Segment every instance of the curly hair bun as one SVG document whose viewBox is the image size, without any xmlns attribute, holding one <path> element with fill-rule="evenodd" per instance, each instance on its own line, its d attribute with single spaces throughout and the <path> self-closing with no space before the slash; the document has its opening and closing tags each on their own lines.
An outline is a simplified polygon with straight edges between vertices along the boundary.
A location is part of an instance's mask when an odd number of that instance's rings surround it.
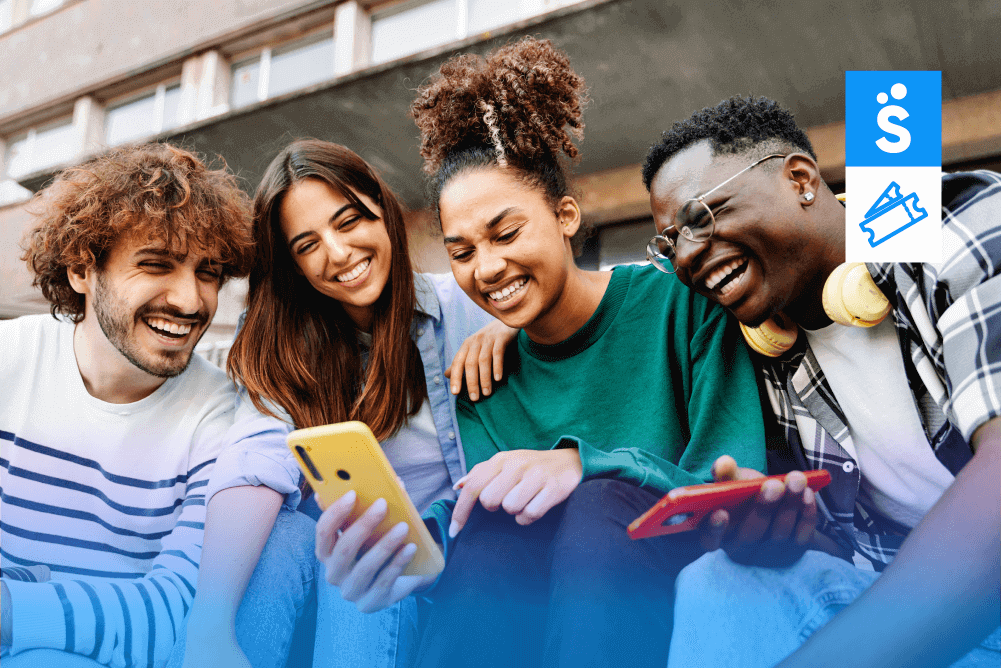
<svg viewBox="0 0 1001 668">
<path fill-rule="evenodd" d="M 426 173 L 435 174 L 448 154 L 471 147 L 484 147 L 494 151 L 500 164 L 529 165 L 537 159 L 554 160 L 561 152 L 573 160 L 579 153 L 571 138 L 583 139 L 582 108 L 586 100 L 587 89 L 583 78 L 574 72 L 565 53 L 557 49 L 547 40 L 526 37 L 520 41 L 497 49 L 484 57 L 471 54 L 457 56 L 444 63 L 430 81 L 421 87 L 411 107 L 411 113 L 421 131 L 421 153 Z"/>
</svg>

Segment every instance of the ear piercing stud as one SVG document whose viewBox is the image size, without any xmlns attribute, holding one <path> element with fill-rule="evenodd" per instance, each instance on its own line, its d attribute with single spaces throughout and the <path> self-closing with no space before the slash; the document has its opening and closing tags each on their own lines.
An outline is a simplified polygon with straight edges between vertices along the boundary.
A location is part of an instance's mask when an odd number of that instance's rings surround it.
<svg viewBox="0 0 1001 668">
<path fill-rule="evenodd" d="M 803 197 L 807 202 L 811 202 L 814 198 L 814 194 L 811 192 L 806 192 Z"/>
</svg>

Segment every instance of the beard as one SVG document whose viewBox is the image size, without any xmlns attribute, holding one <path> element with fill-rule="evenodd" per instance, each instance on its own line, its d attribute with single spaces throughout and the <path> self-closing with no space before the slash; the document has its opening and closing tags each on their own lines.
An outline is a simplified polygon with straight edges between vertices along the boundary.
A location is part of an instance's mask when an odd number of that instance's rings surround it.
<svg viewBox="0 0 1001 668">
<path fill-rule="evenodd" d="M 108 341 L 132 364 L 143 371 L 153 376 L 166 379 L 177 376 L 185 371 L 190 362 L 195 346 L 181 350 L 151 351 L 143 348 L 137 339 L 136 327 L 145 326 L 144 316 L 152 313 L 168 315 L 175 317 L 191 317 L 169 307 L 153 308 L 147 303 L 133 313 L 125 301 L 106 282 L 103 274 L 98 273 L 93 305 L 97 321 Z M 209 319 L 206 313 L 198 313 L 199 327 L 203 326 Z M 199 337 L 204 334 L 204 329 Z"/>
</svg>

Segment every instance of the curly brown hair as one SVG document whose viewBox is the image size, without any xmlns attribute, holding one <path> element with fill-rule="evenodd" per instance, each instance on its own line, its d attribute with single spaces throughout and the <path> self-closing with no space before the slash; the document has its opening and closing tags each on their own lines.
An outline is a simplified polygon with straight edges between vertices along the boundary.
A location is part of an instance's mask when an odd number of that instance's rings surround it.
<svg viewBox="0 0 1001 668">
<path fill-rule="evenodd" d="M 162 241 L 167 248 L 205 252 L 223 267 L 220 284 L 228 278 L 248 275 L 254 256 L 250 200 L 224 165 L 214 171 L 193 153 L 167 144 L 153 143 L 117 149 L 61 172 L 50 186 L 36 194 L 29 209 L 38 219 L 37 225 L 26 234 L 23 259 L 34 274 L 33 286 L 40 287 L 54 316 L 61 313 L 77 323 L 84 318 L 84 297 L 70 286 L 67 270 L 77 272 L 92 267 L 101 268 L 110 251 L 122 237 Z"/>
<path fill-rule="evenodd" d="M 444 185 L 452 176 L 473 167 L 491 164 L 515 167 L 529 181 L 541 187 L 552 202 L 567 194 L 566 171 L 561 155 L 574 161 L 580 154 L 572 139 L 583 139 L 582 110 L 588 98 L 584 79 L 573 70 L 566 54 L 546 40 L 527 37 L 499 48 L 484 57 L 472 53 L 454 57 L 441 66 L 439 72 L 420 88 L 410 110 L 421 132 L 421 154 L 424 159 L 424 171 L 431 175 L 428 195 L 436 205 Z"/>
<path fill-rule="evenodd" d="M 418 96 L 411 105 L 411 111 L 422 134 L 421 149 L 425 172 L 436 173 L 449 153 L 473 146 L 494 147 L 494 137 L 499 135 L 507 160 L 521 166 L 539 158 L 550 160 L 561 152 L 572 159 L 578 157 L 578 150 L 571 138 L 583 139 L 582 109 L 588 92 L 583 78 L 574 72 L 565 53 L 557 49 L 547 40 L 526 37 L 520 41 L 502 47 L 484 56 L 465 54 L 452 58 L 441 66 L 439 73 L 418 90 Z M 495 110 L 493 124 L 483 118 Z"/>
</svg>

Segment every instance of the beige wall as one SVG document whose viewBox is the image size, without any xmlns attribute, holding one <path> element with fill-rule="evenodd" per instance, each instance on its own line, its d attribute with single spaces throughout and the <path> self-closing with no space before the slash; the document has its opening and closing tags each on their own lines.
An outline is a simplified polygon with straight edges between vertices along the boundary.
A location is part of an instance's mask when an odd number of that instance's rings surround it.
<svg viewBox="0 0 1001 668">
<path fill-rule="evenodd" d="M 32 219 L 21 204 L 0 208 L 0 317 L 11 317 L 31 313 L 43 313 L 49 309 L 39 290 L 31 287 L 31 277 L 24 262 L 20 258 L 22 254 L 20 243 L 22 236 L 32 223 Z"/>
<path fill-rule="evenodd" d="M 82 90 L 121 78 L 125 78 L 161 63 L 173 62 L 186 53 L 194 55 L 201 46 L 224 38 L 235 31 L 258 25 L 264 27 L 272 20 L 330 3 L 313 0 L 186 0 L 140 2 L 134 0 L 85 0 L 68 3 L 54 13 L 24 24 L 0 36 L 0 72 L 4 83 L 0 87 L 0 123 L 65 98 L 69 105 Z M 20 76 L 16 73 L 43 73 L 44 75 Z"/>
</svg>

